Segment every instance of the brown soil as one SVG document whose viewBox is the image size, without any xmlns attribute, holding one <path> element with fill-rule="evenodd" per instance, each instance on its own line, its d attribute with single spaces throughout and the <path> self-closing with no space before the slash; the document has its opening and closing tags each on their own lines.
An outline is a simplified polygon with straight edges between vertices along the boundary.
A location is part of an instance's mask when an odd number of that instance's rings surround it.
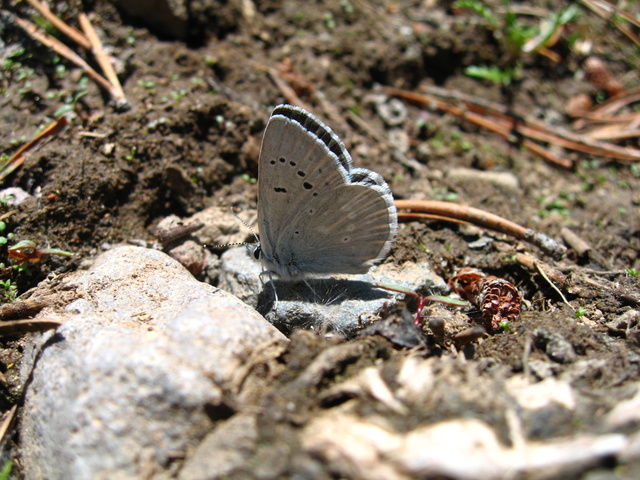
<svg viewBox="0 0 640 480">
<path fill-rule="evenodd" d="M 575 172 L 554 168 L 532 153 L 452 116 L 405 104 L 409 116 L 400 133 L 409 142 L 403 156 L 370 99 L 378 84 L 419 91 L 422 85 L 434 85 L 471 94 L 514 107 L 558 127 L 571 128 L 563 113 L 567 100 L 581 92 L 601 101 L 607 96 L 579 75 L 582 60 L 564 37 L 554 48 L 560 63 L 539 55 L 525 55 L 521 77 L 508 89 L 463 74 L 468 65 L 509 65 L 504 50 L 477 14 L 453 11 L 448 1 L 348 2 L 255 2 L 255 16 L 241 11 L 239 2 L 210 1 L 192 4 L 193 28 L 189 41 L 172 40 L 107 3 L 92 4 L 90 16 L 117 63 L 130 109 L 118 112 L 92 80 L 86 82 L 79 70 L 29 38 L 4 14 L 1 21 L 5 67 L 0 75 L 2 152 L 8 155 L 54 118 L 54 113 L 67 102 L 74 104 L 77 115 L 68 129 L 28 153 L 22 166 L 4 181 L 3 187 L 19 186 L 35 197 L 16 207 L 2 207 L 13 214 L 6 221 L 15 239 L 75 252 L 73 259 L 54 256 L 11 278 L 22 294 L 50 274 L 75 269 L 107 245 L 139 238 L 154 241 L 151 228 L 170 213 L 185 217 L 210 205 L 232 205 L 247 209 L 255 208 L 257 164 L 261 136 L 272 107 L 287 100 L 269 72 L 275 68 L 306 103 L 342 137 L 356 163 L 384 175 L 397 199 L 448 199 L 489 211 L 558 239 L 562 228 L 567 226 L 593 248 L 581 257 L 572 251 L 558 264 L 535 248 L 501 235 L 445 222 L 405 225 L 388 262 L 427 261 L 446 279 L 462 266 L 471 266 L 513 282 L 524 300 L 522 314 L 506 332 L 492 334 L 467 351 L 468 362 L 455 367 L 443 362 L 443 370 L 470 388 L 446 392 L 448 382 L 441 383 L 432 403 L 415 413 L 414 424 L 474 413 L 500 429 L 504 421 L 485 392 L 512 375 L 537 375 L 524 368 L 524 352 L 559 376 L 575 368 L 575 362 L 554 361 L 547 347 L 552 336 L 571 346 L 582 363 L 571 384 L 591 395 L 575 412 L 562 412 L 525 432 L 533 440 L 599 429 L 596 417 L 630 395 L 629 386 L 640 379 L 640 328 L 637 315 L 630 324 L 618 324 L 621 316 L 640 307 L 638 281 L 640 237 L 640 180 L 637 168 L 572 152 L 556 152 L 578 163 Z M 319 409 L 330 408 L 338 401 L 322 403 L 318 394 L 335 382 L 374 362 L 389 362 L 389 370 L 406 351 L 378 337 L 360 359 L 337 366 L 322 384 L 294 393 L 286 386 L 318 353 L 340 341 L 298 333 L 282 360 L 286 366 L 265 393 L 261 406 L 279 413 L 265 416 L 260 428 L 265 442 L 285 441 Z M 568 32 L 593 43 L 593 48 L 627 89 L 639 86 L 638 55 L 628 38 L 586 10 Z M 520 183 L 516 192 L 491 184 L 452 180 L 445 173 L 456 166 L 513 173 Z M 525 251 L 565 273 L 568 279 L 556 289 L 546 277 L 513 261 L 514 254 Z M 4 373 L 19 357 L 19 338 L 4 339 L 0 368 Z M 424 333 L 431 346 L 423 355 L 440 355 L 444 362 L 456 353 L 452 346 L 437 347 L 425 326 Z M 1 407 L 6 411 L 19 397 L 20 386 L 8 384 Z M 73 24 L 81 4 L 71 2 L 70 8 L 56 13 Z M 8 10 L 29 19 L 33 14 L 23 1 Z M 294 419 L 283 406 L 284 399 L 299 402 Z M 293 475 L 300 462 L 290 462 L 279 478 Z M 469 245 L 485 235 L 493 240 L 473 249 Z M 544 13 L 550 2 L 530 2 Z M 406 419 L 398 419 L 399 428 L 412 428 Z M 9 263 L 5 247 L 1 247 L 0 260 Z M 234 478 L 253 478 L 249 470 Z M 355 113 L 363 123 L 349 121 Z M 398 157 L 416 159 L 412 165 Z M 501 1 L 491 7 L 499 13 Z M 637 147 L 637 138 L 626 144 Z"/>
</svg>

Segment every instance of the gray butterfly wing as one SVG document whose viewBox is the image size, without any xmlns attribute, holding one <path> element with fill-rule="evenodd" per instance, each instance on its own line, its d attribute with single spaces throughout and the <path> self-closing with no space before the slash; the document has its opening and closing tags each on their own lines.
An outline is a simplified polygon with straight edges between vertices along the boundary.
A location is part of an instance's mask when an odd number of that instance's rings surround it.
<svg viewBox="0 0 640 480">
<path fill-rule="evenodd" d="M 259 194 L 258 205 L 258 221 L 263 261 L 269 269 L 283 276 L 289 276 L 279 267 L 277 259 L 283 232 L 288 224 L 290 225 L 302 206 L 308 204 L 317 194 L 313 187 L 321 185 L 328 189 L 344 185 L 348 180 L 348 172 L 335 159 L 321 140 L 310 135 L 299 123 L 281 115 L 272 115 L 264 134 L 259 162 L 258 181 Z"/>
<path fill-rule="evenodd" d="M 327 126 L 304 109 L 297 107 L 283 104 L 276 107 L 272 113 L 272 117 L 277 115 L 281 115 L 300 124 L 306 132 L 312 132 L 335 157 L 341 166 L 347 171 L 352 170 L 352 161 L 351 157 L 340 138 Z"/>
<path fill-rule="evenodd" d="M 334 189 L 308 203 L 282 232 L 278 242 L 279 262 L 303 273 L 321 274 L 326 273 L 366 273 L 374 262 L 385 257 L 390 248 L 397 229 L 395 208 L 391 196 L 381 188 L 360 184 L 345 184 Z"/>
<path fill-rule="evenodd" d="M 268 269 L 284 277 L 295 277 L 310 273 L 359 273 L 367 271 L 371 263 L 387 254 L 397 229 L 397 218 L 392 196 L 382 177 L 366 169 L 352 169 L 350 156 L 337 136 L 321 122 L 300 108 L 282 105 L 274 110 L 264 134 L 259 163 L 259 194 L 258 217 L 261 240 L 262 261 Z"/>
</svg>

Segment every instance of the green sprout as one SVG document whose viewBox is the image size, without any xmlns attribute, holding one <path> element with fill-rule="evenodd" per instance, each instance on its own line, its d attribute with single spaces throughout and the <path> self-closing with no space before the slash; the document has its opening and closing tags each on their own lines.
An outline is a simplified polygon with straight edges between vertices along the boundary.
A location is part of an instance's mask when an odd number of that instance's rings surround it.
<svg viewBox="0 0 640 480">
<path fill-rule="evenodd" d="M 187 96 L 188 92 L 186 89 L 179 89 L 179 90 L 171 92 L 171 95 L 174 100 L 178 101 L 182 99 L 186 96 Z"/>
<path fill-rule="evenodd" d="M 32 76 L 35 72 L 36 71 L 32 68 L 28 67 L 23 67 L 19 68 L 16 74 L 15 80 L 20 81 L 24 80 Z"/>
<path fill-rule="evenodd" d="M 152 80 L 140 80 L 137 84 L 148 90 L 152 90 L 155 89 L 156 85 L 154 81 Z"/>
<path fill-rule="evenodd" d="M 129 31 L 125 40 L 128 45 L 135 45 L 135 40 L 136 40 L 135 36 L 135 32 L 133 29 Z"/>
<path fill-rule="evenodd" d="M 354 12 L 354 8 L 352 3 L 348 0 L 341 0 L 340 3 L 341 7 L 342 7 L 344 12 L 348 14 L 350 14 Z"/>
<path fill-rule="evenodd" d="M 421 322 L 421 313 L 423 309 L 428 302 L 436 302 L 447 305 L 467 308 L 471 305 L 467 301 L 453 298 L 452 297 L 437 295 L 422 296 L 410 289 L 402 286 L 375 283 L 375 285 L 380 288 L 391 291 L 405 294 L 414 298 L 417 303 L 416 311 L 417 311 L 414 321 L 415 326 L 419 326 Z"/>
<path fill-rule="evenodd" d="M 490 7 L 480 0 L 457 0 L 452 7 L 469 9 L 483 18 L 494 37 L 501 45 L 508 56 L 507 65 L 503 68 L 496 66 L 470 66 L 464 71 L 467 75 L 488 80 L 507 86 L 521 75 L 525 56 L 537 52 L 549 46 L 556 33 L 561 27 L 574 21 L 580 14 L 580 10 L 575 5 L 571 5 L 558 13 L 550 13 L 548 17 L 541 20 L 536 27 L 523 22 L 511 9 L 511 1 L 503 0 L 504 14 L 497 16 Z"/>
<path fill-rule="evenodd" d="M 421 130 L 426 129 L 429 125 L 426 119 L 422 117 L 418 117 L 415 121 L 414 125 L 417 130 Z"/>
<path fill-rule="evenodd" d="M 16 285 L 12 283 L 11 278 L 6 280 L 0 280 L 0 303 L 9 303 L 15 300 L 17 296 L 18 290 Z"/>
<path fill-rule="evenodd" d="M 556 198 L 544 205 L 544 207 L 537 212 L 541 218 L 545 218 L 553 212 L 560 214 L 561 216 L 568 217 L 570 212 L 565 200 L 561 198 Z"/>
<path fill-rule="evenodd" d="M 0 221 L 0 245 L 5 245 L 8 241 L 13 239 L 15 235 L 11 232 L 4 234 L 5 230 L 7 229 L 7 225 L 5 221 Z M 5 203 L 9 200 L 7 199 L 3 199 L 2 202 Z"/>
<path fill-rule="evenodd" d="M 74 116 L 76 111 L 76 106 L 79 101 L 83 97 L 88 93 L 86 89 L 86 82 L 84 87 L 79 87 L 79 89 L 75 92 L 73 96 L 68 96 L 64 98 L 64 105 L 59 108 L 54 112 L 54 116 L 58 118 L 63 115 L 70 115 Z"/>
<path fill-rule="evenodd" d="M 458 193 L 443 187 L 435 187 L 432 193 L 434 201 L 435 200 L 450 202 L 455 202 L 459 197 Z"/>
<path fill-rule="evenodd" d="M 517 262 L 517 255 L 515 254 L 511 254 L 513 255 L 508 255 L 502 258 L 502 263 L 506 265 L 515 265 Z"/>
<path fill-rule="evenodd" d="M 509 331 L 510 327 L 510 322 L 505 320 L 498 323 L 499 328 L 504 332 L 505 332 Z"/>
<path fill-rule="evenodd" d="M 75 254 L 61 249 L 53 248 L 38 248 L 34 241 L 28 240 L 22 240 L 16 244 L 8 247 L 7 251 L 13 267 L 19 272 L 24 272 L 31 275 L 30 266 L 42 261 L 44 257 L 52 255 L 66 257 L 70 257 Z"/>
<path fill-rule="evenodd" d="M 60 79 L 64 77 L 64 75 L 66 72 L 66 66 L 63 64 L 57 64 L 55 68 L 55 72 L 56 78 Z"/>
<path fill-rule="evenodd" d="M 578 319 L 580 318 L 587 313 L 587 309 L 581 306 L 576 309 L 574 314 L 576 319 Z"/>
<path fill-rule="evenodd" d="M 328 12 L 323 16 L 323 17 L 325 24 L 326 27 L 330 30 L 332 30 L 336 28 L 336 23 L 332 13 Z"/>
<path fill-rule="evenodd" d="M 444 140 L 441 134 L 438 134 L 434 136 L 428 142 L 433 149 L 437 149 L 441 148 L 445 145 Z"/>
<path fill-rule="evenodd" d="M 497 84 L 501 84 L 505 86 L 509 86 L 513 80 L 521 74 L 522 70 L 521 66 L 511 69 L 502 69 L 496 66 L 479 66 L 471 65 L 464 70 L 465 74 L 471 77 L 487 80 Z"/>
<path fill-rule="evenodd" d="M 242 180 L 250 184 L 256 184 L 257 182 L 257 178 L 253 177 L 251 177 L 248 173 L 247 175 L 246 173 L 241 176 Z"/>
<path fill-rule="evenodd" d="M 15 45 L 13 46 L 5 46 L 5 55 L 4 66 L 7 71 L 10 71 L 18 69 L 22 67 L 22 63 L 19 59 L 19 57 L 22 57 L 26 52 L 24 48 L 20 46 Z"/>
<path fill-rule="evenodd" d="M 636 268 L 629 268 L 625 269 L 625 271 L 628 275 L 633 276 L 638 276 L 640 273 L 640 271 L 635 269 Z"/>
<path fill-rule="evenodd" d="M 11 460 L 7 460 L 0 471 L 0 480 L 8 480 L 10 477 L 12 470 L 13 465 L 13 461 Z"/>
<path fill-rule="evenodd" d="M 130 149 L 130 153 L 129 154 L 125 156 L 125 160 L 130 161 L 132 161 L 135 157 L 137 153 L 137 148 L 138 147 L 134 146 Z"/>
</svg>

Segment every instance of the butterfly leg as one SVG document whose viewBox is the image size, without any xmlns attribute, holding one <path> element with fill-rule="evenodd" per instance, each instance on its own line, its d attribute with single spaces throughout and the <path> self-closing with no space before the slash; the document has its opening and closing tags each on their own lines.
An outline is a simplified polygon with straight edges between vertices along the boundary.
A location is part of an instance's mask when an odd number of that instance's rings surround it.
<svg viewBox="0 0 640 480">
<path fill-rule="evenodd" d="M 263 270 L 259 275 L 259 277 L 263 287 L 264 288 L 265 283 L 263 279 L 263 275 L 267 275 L 271 284 L 272 290 L 273 288 L 274 298 L 273 310 L 274 314 L 277 310 L 278 300 L 277 290 L 276 292 L 275 283 L 273 277 L 273 272 L 272 272 L 268 270 Z"/>
<path fill-rule="evenodd" d="M 303 281 L 306 285 L 311 291 L 316 299 L 320 302 L 321 298 L 313 288 L 308 281 L 304 278 L 302 278 Z"/>
</svg>

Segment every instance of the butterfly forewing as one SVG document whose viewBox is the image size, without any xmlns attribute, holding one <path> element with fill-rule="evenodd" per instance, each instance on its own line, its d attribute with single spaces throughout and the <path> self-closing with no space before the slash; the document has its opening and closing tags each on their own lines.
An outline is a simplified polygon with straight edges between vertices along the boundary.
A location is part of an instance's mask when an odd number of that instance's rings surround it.
<svg viewBox="0 0 640 480">
<path fill-rule="evenodd" d="M 272 118 L 276 115 L 281 115 L 294 121 L 301 125 L 307 134 L 315 135 L 326 147 L 329 151 L 333 153 L 342 167 L 348 171 L 352 169 L 352 161 L 351 157 L 340 138 L 326 125 L 303 109 L 289 105 L 278 105 L 272 113 Z"/>
<path fill-rule="evenodd" d="M 271 117 L 264 135 L 259 164 L 259 192 L 258 219 L 260 228 L 261 246 L 264 255 L 267 260 L 273 256 L 276 239 L 297 214 L 297 209 L 313 200 L 319 186 L 329 189 L 345 184 L 347 172 L 344 168 L 336 166 L 335 159 L 320 140 L 308 134 L 298 123 L 279 115 Z"/>
</svg>

